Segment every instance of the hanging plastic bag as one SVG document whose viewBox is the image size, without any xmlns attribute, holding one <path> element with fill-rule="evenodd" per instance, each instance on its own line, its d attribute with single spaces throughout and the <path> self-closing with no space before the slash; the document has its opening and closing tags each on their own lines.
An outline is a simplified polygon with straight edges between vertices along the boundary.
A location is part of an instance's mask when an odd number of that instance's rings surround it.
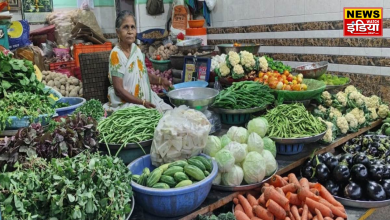
<svg viewBox="0 0 390 220">
<path fill-rule="evenodd" d="M 207 6 L 210 11 L 212 11 L 214 8 L 216 4 L 216 1 L 218 0 L 205 0 Z"/>
<path fill-rule="evenodd" d="M 94 9 L 94 1 L 92 0 L 78 0 L 79 9 L 83 10 L 87 10 L 88 11 Z"/>
</svg>

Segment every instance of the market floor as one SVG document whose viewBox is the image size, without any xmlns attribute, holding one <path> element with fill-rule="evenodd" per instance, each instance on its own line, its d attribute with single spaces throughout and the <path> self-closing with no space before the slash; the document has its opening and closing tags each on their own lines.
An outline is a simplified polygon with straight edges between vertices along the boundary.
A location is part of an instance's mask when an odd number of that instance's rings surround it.
<svg viewBox="0 0 390 220">
<path fill-rule="evenodd" d="M 362 216 L 359 220 L 385 220 L 390 219 L 390 206 L 387 206 L 387 207 L 376 209 L 375 210 L 371 215 Z"/>
</svg>

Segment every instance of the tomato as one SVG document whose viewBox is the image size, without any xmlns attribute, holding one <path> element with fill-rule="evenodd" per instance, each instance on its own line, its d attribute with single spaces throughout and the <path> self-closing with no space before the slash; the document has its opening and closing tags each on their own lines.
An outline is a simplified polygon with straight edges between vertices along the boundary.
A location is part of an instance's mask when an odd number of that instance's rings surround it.
<svg viewBox="0 0 390 220">
<path fill-rule="evenodd" d="M 297 81 L 298 83 L 302 83 L 303 79 L 299 77 L 298 76 Z"/>
<path fill-rule="evenodd" d="M 292 83 L 294 85 L 298 84 L 297 81 L 298 80 L 293 80 Z"/>
<path fill-rule="evenodd" d="M 296 84 L 292 86 L 292 90 L 297 91 L 301 91 L 301 86 Z"/>
<path fill-rule="evenodd" d="M 290 74 L 288 70 L 284 70 L 283 73 L 284 75 L 288 76 Z"/>
<path fill-rule="evenodd" d="M 290 85 L 286 85 L 284 88 L 284 90 L 292 91 L 291 90 L 291 86 Z"/>
<path fill-rule="evenodd" d="M 284 79 L 282 80 L 286 80 L 287 78 L 287 76 L 286 75 L 282 75 L 280 76 Z"/>
<path fill-rule="evenodd" d="M 301 84 L 301 89 L 305 91 L 307 90 L 307 85 L 305 84 Z"/>
<path fill-rule="evenodd" d="M 291 82 L 293 81 L 293 77 L 292 76 L 288 76 L 287 79 L 290 83 Z"/>
<path fill-rule="evenodd" d="M 261 78 L 265 75 L 264 74 L 263 72 L 259 72 L 258 77 Z"/>
<path fill-rule="evenodd" d="M 160 55 L 156 55 L 156 60 L 161 60 L 161 56 Z"/>
<path fill-rule="evenodd" d="M 264 75 L 263 78 L 266 82 L 269 78 L 269 76 L 268 75 Z"/>
<path fill-rule="evenodd" d="M 288 80 L 283 80 L 283 83 L 287 85 L 289 83 Z"/>
</svg>

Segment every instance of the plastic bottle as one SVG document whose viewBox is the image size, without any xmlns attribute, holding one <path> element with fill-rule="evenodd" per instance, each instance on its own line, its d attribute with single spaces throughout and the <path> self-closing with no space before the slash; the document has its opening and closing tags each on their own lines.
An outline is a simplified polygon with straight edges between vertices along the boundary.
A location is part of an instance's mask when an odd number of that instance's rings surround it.
<svg viewBox="0 0 390 220">
<path fill-rule="evenodd" d="M 217 77 L 216 75 L 214 85 L 214 89 L 217 89 L 215 90 L 221 91 L 222 89 L 221 85 L 218 79 L 218 75 Z"/>
</svg>

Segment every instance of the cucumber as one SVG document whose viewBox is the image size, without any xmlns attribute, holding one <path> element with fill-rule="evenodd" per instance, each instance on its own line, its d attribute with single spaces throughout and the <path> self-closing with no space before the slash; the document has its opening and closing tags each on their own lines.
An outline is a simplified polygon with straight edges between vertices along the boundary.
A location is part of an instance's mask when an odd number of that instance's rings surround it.
<svg viewBox="0 0 390 220">
<path fill-rule="evenodd" d="M 204 165 L 200 160 L 194 159 L 192 159 L 192 158 L 188 160 L 188 164 L 189 164 L 193 165 L 197 167 L 203 171 L 206 171 L 206 169 Z"/>
<path fill-rule="evenodd" d="M 150 174 L 147 180 L 146 186 L 151 187 L 155 185 L 157 183 L 158 183 L 163 172 L 164 171 L 160 168 L 157 168 L 153 170 Z"/>
<path fill-rule="evenodd" d="M 177 184 L 174 178 L 170 176 L 164 175 L 162 175 L 160 179 L 160 182 L 168 184 L 171 187 L 177 186 L 175 185 Z M 180 182 L 179 180 L 178 182 Z"/>
<path fill-rule="evenodd" d="M 188 176 L 184 173 L 182 172 L 178 172 L 174 174 L 174 177 L 175 181 L 180 182 L 184 180 L 189 180 Z"/>
<path fill-rule="evenodd" d="M 132 180 L 135 182 L 137 182 L 140 177 L 140 175 L 132 175 Z"/>
<path fill-rule="evenodd" d="M 201 161 L 205 167 L 207 171 L 211 172 L 213 168 L 211 160 L 205 157 L 201 156 L 195 156 L 190 159 L 195 159 Z"/>
<path fill-rule="evenodd" d="M 206 177 L 210 175 L 211 174 L 207 171 L 204 171 L 205 178 Z"/>
<path fill-rule="evenodd" d="M 170 164 L 171 163 L 166 163 L 168 164 L 164 164 L 159 167 L 159 168 L 163 170 L 163 172 L 167 170 Z"/>
<path fill-rule="evenodd" d="M 204 180 L 205 176 L 202 170 L 197 167 L 193 165 L 189 165 L 191 164 L 184 166 L 184 172 L 189 176 L 193 178 L 198 181 Z"/>
<path fill-rule="evenodd" d="M 179 160 L 174 162 L 170 164 L 169 163 L 169 168 L 174 166 L 178 166 L 183 167 L 187 165 L 188 165 L 187 161 L 183 160 Z"/>
<path fill-rule="evenodd" d="M 190 180 L 184 180 L 182 181 L 175 186 L 175 188 L 177 188 L 187 186 L 192 184 L 192 181 Z"/>
<path fill-rule="evenodd" d="M 146 173 L 142 173 L 144 174 L 141 174 L 140 178 L 138 179 L 137 183 L 143 186 L 146 186 L 146 184 L 148 176 Z"/>
<path fill-rule="evenodd" d="M 146 166 L 143 170 L 143 174 L 144 172 L 148 177 L 150 174 L 150 169 L 147 167 Z"/>
<path fill-rule="evenodd" d="M 152 187 L 153 188 L 167 189 L 171 188 L 170 187 L 168 184 L 159 182 L 159 183 L 154 184 Z"/>
<path fill-rule="evenodd" d="M 163 175 L 173 176 L 171 177 L 173 177 L 176 172 L 183 172 L 183 167 L 179 166 L 171 166 L 173 167 L 169 167 L 164 173 L 163 171 Z"/>
</svg>

